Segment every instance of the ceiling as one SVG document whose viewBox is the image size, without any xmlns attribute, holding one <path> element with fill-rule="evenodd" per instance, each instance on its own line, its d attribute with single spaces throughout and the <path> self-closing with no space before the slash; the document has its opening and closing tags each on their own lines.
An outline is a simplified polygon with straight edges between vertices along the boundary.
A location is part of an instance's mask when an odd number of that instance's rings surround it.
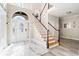
<svg viewBox="0 0 79 59">
<path fill-rule="evenodd" d="M 48 13 L 54 16 L 61 17 L 72 15 L 74 15 L 79 14 L 79 3 L 53 3 L 49 5 L 53 6 L 48 10 Z"/>
</svg>

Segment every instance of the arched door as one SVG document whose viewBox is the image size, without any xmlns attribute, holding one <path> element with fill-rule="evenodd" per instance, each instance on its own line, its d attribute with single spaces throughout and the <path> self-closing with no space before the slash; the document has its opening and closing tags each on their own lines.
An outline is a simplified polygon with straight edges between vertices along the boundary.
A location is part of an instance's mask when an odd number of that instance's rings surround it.
<svg viewBox="0 0 79 59">
<path fill-rule="evenodd" d="M 12 23 L 12 30 L 13 36 L 12 34 L 13 37 L 12 42 L 16 42 L 27 41 L 29 34 L 28 30 L 29 32 L 29 23 L 27 19 L 26 19 L 22 16 L 15 16 L 14 18 L 13 16 Z"/>
</svg>

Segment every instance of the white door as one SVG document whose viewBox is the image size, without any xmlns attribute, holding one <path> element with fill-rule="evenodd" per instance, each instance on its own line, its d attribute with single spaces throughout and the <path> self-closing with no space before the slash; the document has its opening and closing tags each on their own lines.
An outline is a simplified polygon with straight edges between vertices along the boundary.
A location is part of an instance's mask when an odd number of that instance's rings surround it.
<svg viewBox="0 0 79 59">
<path fill-rule="evenodd" d="M 12 25 L 13 35 L 13 40 L 12 41 L 14 42 L 27 41 L 28 37 L 28 35 L 29 31 L 28 33 L 29 24 L 28 20 L 27 20 L 22 16 L 15 16 L 12 21 Z"/>
</svg>

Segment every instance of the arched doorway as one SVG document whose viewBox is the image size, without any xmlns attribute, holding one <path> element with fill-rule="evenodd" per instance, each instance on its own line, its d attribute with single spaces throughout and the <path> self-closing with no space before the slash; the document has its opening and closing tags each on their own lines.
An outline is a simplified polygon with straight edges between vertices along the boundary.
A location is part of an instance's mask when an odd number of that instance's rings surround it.
<svg viewBox="0 0 79 59">
<path fill-rule="evenodd" d="M 21 42 L 26 41 L 29 39 L 29 22 L 28 18 L 26 14 L 22 12 L 17 12 L 13 15 L 12 22 L 12 38 L 11 42 L 15 42 L 13 43 L 17 42 Z"/>
</svg>

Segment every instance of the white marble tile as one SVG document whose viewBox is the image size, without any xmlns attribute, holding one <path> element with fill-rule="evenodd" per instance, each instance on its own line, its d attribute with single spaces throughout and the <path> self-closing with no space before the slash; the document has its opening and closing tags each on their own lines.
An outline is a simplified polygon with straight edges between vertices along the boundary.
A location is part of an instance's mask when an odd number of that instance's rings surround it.
<svg viewBox="0 0 79 59">
<path fill-rule="evenodd" d="M 13 43 L 3 51 L 0 55 L 1 56 L 40 56 L 36 53 L 31 49 L 30 48 L 30 43 L 26 42 L 20 42 L 16 43 Z"/>
<path fill-rule="evenodd" d="M 44 51 L 43 51 L 44 49 L 42 50 L 42 48 L 38 48 L 38 47 L 33 46 L 33 44 L 32 45 L 29 42 L 18 42 L 18 43 L 13 43 L 3 51 L 2 51 L 2 53 L 0 53 L 0 56 L 77 56 L 77 54 L 72 51 L 64 47 L 61 46 L 58 46 L 51 49 L 49 49 L 49 51 L 48 52 L 45 51 L 45 53 L 43 53 Z M 38 48 L 38 49 L 35 49 L 35 48 Z M 31 45 L 32 47 L 30 47 Z M 40 50 L 39 50 L 40 49 Z M 42 50 L 42 51 L 41 50 Z"/>
</svg>

